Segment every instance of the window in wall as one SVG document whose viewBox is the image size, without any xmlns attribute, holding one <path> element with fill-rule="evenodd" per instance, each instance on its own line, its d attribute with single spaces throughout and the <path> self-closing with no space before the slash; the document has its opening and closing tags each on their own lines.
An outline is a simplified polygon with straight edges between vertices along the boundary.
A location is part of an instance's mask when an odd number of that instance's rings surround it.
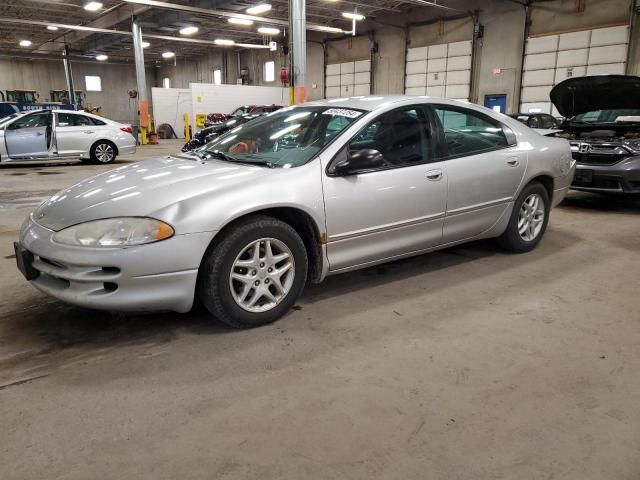
<svg viewBox="0 0 640 480">
<path fill-rule="evenodd" d="M 86 90 L 88 91 L 97 92 L 101 92 L 102 90 L 101 81 L 101 77 L 99 76 L 85 76 L 85 82 Z"/>
<path fill-rule="evenodd" d="M 213 83 L 217 85 L 223 84 L 222 83 L 222 71 L 219 69 L 217 69 L 213 71 Z"/>
<path fill-rule="evenodd" d="M 479 113 L 460 108 L 438 107 L 435 111 L 443 126 L 449 157 L 471 155 L 509 146 L 502 126 L 499 122 Z"/>
<path fill-rule="evenodd" d="M 264 65 L 264 80 L 267 82 L 271 82 L 275 81 L 275 62 L 273 61 L 267 61 Z"/>
<path fill-rule="evenodd" d="M 171 82 L 169 77 L 164 77 L 163 80 L 162 85 L 163 83 L 163 88 L 171 88 Z"/>
</svg>

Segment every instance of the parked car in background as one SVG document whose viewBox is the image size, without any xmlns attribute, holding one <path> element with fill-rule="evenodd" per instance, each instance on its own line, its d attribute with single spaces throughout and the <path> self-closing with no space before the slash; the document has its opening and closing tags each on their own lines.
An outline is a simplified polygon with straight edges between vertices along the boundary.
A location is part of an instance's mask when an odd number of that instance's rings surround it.
<svg viewBox="0 0 640 480">
<path fill-rule="evenodd" d="M 16 113 L 0 121 L 0 162 L 36 160 L 40 161 L 61 158 L 77 158 L 98 163 L 112 163 L 119 154 L 135 154 L 137 141 L 133 136 L 133 127 L 83 112 L 60 110 L 39 110 L 37 111 Z"/>
<path fill-rule="evenodd" d="M 560 113 L 568 119 L 560 125 L 562 131 L 554 136 L 569 139 L 573 157 L 577 163 L 576 174 L 572 185 L 572 189 L 610 194 L 640 194 L 640 77 L 620 75 L 577 77 L 565 80 L 553 88 L 550 95 L 552 101 Z"/>
<path fill-rule="evenodd" d="M 497 237 L 504 248 L 517 253 L 533 250 L 544 236 L 551 208 L 563 200 L 575 172 L 567 141 L 542 136 L 512 119 L 485 108 L 461 102 L 424 97 L 387 96 L 320 101 L 287 108 L 233 129 L 192 154 L 159 158 L 124 166 L 78 183 L 44 202 L 24 223 L 15 252 L 19 268 L 34 286 L 53 297 L 84 307 L 117 310 L 191 310 L 196 294 L 213 316 L 233 327 L 255 327 L 278 319 L 291 308 L 308 280 L 319 282 L 328 276 L 483 238 Z"/>
<path fill-rule="evenodd" d="M 531 128 L 538 129 L 554 129 L 558 127 L 559 123 L 557 119 L 550 114 L 540 113 L 519 113 L 515 114 L 510 114 L 509 116 L 517 120 Z"/>
<path fill-rule="evenodd" d="M 247 105 L 239 107 L 230 114 L 215 113 L 209 114 L 205 123 L 205 128 L 227 120 L 231 118 L 238 117 L 249 113 L 256 114 L 266 114 L 283 108 L 282 106 L 273 104 L 271 105 Z"/>
<path fill-rule="evenodd" d="M 254 119 L 266 115 L 263 113 L 253 113 L 251 114 L 245 114 L 233 117 L 221 123 L 218 123 L 198 131 L 189 142 L 186 142 L 182 149 L 183 152 L 187 152 L 200 147 L 232 129 L 244 124 Z"/>
</svg>

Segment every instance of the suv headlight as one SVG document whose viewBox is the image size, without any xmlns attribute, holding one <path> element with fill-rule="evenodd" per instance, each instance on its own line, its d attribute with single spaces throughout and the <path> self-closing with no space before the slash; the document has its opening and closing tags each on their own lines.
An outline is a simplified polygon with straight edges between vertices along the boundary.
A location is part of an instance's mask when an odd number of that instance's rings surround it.
<svg viewBox="0 0 640 480">
<path fill-rule="evenodd" d="M 87 222 L 70 227 L 56 233 L 52 239 L 56 242 L 62 244 L 95 247 L 119 247 L 139 245 L 155 242 L 169 238 L 174 235 L 174 229 L 169 225 L 161 221 L 152 218 L 136 217 L 118 217 Z"/>
</svg>

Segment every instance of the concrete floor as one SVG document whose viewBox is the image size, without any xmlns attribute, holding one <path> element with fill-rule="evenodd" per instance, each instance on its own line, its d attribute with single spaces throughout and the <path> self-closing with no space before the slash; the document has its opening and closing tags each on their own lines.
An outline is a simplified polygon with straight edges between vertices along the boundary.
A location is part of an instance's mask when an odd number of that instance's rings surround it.
<svg viewBox="0 0 640 480">
<path fill-rule="evenodd" d="M 545 239 L 538 250 L 521 256 L 502 253 L 488 241 L 328 279 L 324 284 L 308 288 L 294 311 L 278 323 L 252 331 L 231 331 L 211 322 L 204 314 L 128 316 L 83 310 L 49 299 L 28 285 L 15 269 L 11 246 L 23 218 L 46 196 L 88 175 L 111 167 L 76 165 L 0 167 L 0 475 L 2 479 L 215 479 L 577 479 L 640 479 L 640 203 L 575 193 L 554 212 Z M 138 150 L 137 159 L 179 149 L 176 142 Z"/>
</svg>

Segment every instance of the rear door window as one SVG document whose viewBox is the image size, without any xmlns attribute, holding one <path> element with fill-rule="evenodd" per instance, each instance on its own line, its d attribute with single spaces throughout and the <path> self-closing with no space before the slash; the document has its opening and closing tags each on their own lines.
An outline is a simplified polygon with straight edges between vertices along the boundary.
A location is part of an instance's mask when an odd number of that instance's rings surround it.
<svg viewBox="0 0 640 480">
<path fill-rule="evenodd" d="M 67 127 L 84 126 L 95 125 L 90 118 L 83 115 L 76 114 L 58 113 L 58 127 Z"/>
<path fill-rule="evenodd" d="M 490 117 L 481 113 L 461 107 L 436 105 L 433 108 L 442 126 L 446 148 L 446 157 L 451 158 L 472 155 L 508 147 L 510 142 L 508 141 L 502 124 Z"/>
</svg>

